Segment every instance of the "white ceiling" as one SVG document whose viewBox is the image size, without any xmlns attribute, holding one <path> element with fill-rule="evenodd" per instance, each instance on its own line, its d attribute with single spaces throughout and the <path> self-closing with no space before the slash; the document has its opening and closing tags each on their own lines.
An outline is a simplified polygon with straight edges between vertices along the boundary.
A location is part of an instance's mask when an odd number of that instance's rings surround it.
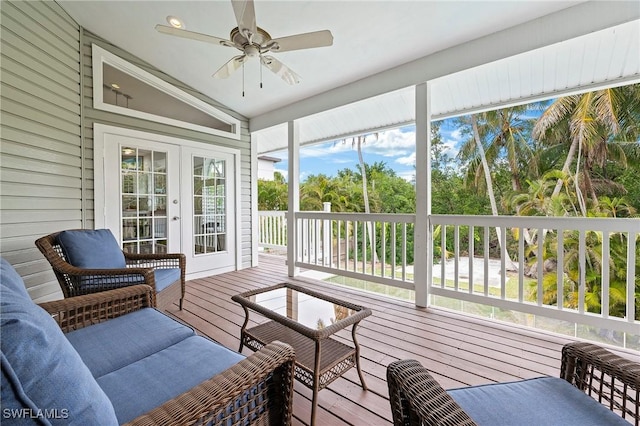
<svg viewBox="0 0 640 426">
<path fill-rule="evenodd" d="M 257 24 L 275 38 L 306 32 L 328 29 L 334 34 L 334 46 L 273 54 L 302 77 L 301 84 L 290 86 L 267 70 L 263 70 L 264 89 L 259 88 L 260 72 L 257 60 L 246 63 L 245 71 L 245 97 L 242 97 L 242 70 L 224 81 L 210 77 L 223 64 L 238 53 L 235 49 L 159 34 L 154 29 L 155 24 L 165 24 L 167 15 L 179 16 L 189 30 L 226 38 L 236 24 L 230 0 L 200 1 L 57 1 L 80 25 L 250 119 L 252 129 L 263 129 L 287 120 L 287 116 L 299 118 L 416 84 L 424 74 L 445 74 L 455 61 L 458 71 L 470 68 L 491 58 L 500 59 L 509 52 L 526 52 L 529 45 L 532 50 L 545 43 L 591 32 L 588 25 L 606 27 L 608 22 L 618 23 L 640 18 L 640 2 L 634 0 L 621 7 L 597 6 L 580 1 L 394 1 L 255 1 Z M 508 29 L 538 20 L 538 26 L 528 26 L 529 31 L 512 40 Z M 406 121 L 406 114 L 387 105 L 389 120 Z M 499 40 L 499 45 L 475 44 L 485 50 L 469 48 L 461 50 L 456 47 L 472 45 L 479 40 Z M 402 103 L 411 103 L 411 92 L 401 90 L 396 93 Z M 376 76 L 385 76 L 387 83 L 392 72 L 395 83 L 377 86 Z M 340 110 L 326 113 L 327 120 L 339 119 Z M 557 19 L 540 18 L 550 14 Z M 310 116 L 307 122 L 317 127 Z M 499 32 L 504 33 L 502 38 L 494 37 Z M 638 55 L 632 49 L 626 55 Z M 458 82 L 458 92 L 464 91 Z"/>
<path fill-rule="evenodd" d="M 231 29 L 237 26 L 230 1 L 57 1 L 80 25 L 249 118 L 447 48 L 565 8 L 580 2 L 568 1 L 255 1 L 257 24 L 275 38 L 312 31 L 328 29 L 334 34 L 334 46 L 273 54 L 302 77 L 301 84 L 290 86 L 267 70 L 263 71 L 264 88 L 259 88 L 259 67 L 257 59 L 245 65 L 245 98 L 242 97 L 242 72 L 237 72 L 228 79 L 220 80 L 210 77 L 216 70 L 239 52 L 235 49 L 159 34 L 154 29 L 155 24 L 166 24 L 167 15 L 177 16 L 184 21 L 188 30 L 228 38 Z"/>
</svg>

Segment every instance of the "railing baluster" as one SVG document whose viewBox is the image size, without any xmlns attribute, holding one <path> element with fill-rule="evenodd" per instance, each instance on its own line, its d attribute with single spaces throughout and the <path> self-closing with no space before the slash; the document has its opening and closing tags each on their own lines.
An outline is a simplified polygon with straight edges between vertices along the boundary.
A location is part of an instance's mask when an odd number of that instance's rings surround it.
<svg viewBox="0 0 640 426">
<path fill-rule="evenodd" d="M 499 227 L 495 229 L 500 229 L 501 251 L 500 249 L 501 257 L 501 269 L 502 273 L 500 275 L 500 297 L 502 300 L 506 299 L 506 257 L 507 253 L 506 238 L 506 228 Z"/>
<path fill-rule="evenodd" d="M 362 231 L 363 232 L 362 239 L 362 273 L 366 275 L 367 253 L 367 238 L 368 234 L 367 229 L 370 223 L 369 221 L 362 221 L 362 226 L 363 224 Z"/>
<path fill-rule="evenodd" d="M 350 225 L 350 221 L 345 221 L 345 266 L 343 270 L 348 271 L 349 252 L 349 248 L 350 232 L 349 233 Z"/>
<path fill-rule="evenodd" d="M 469 284 L 468 293 L 471 294 L 473 293 L 474 281 L 474 227 L 472 224 L 469 228 L 469 237 L 468 235 L 469 240 L 468 251 L 469 264 L 468 269 L 469 273 L 468 276 Z"/>
<path fill-rule="evenodd" d="M 610 302 L 610 267 L 609 263 L 610 253 L 610 236 L 609 232 L 605 231 L 602 234 L 602 241 L 601 284 L 601 302 L 602 318 L 609 318 L 610 308 L 609 310 Z"/>
<path fill-rule="evenodd" d="M 381 275 L 383 278 L 386 277 L 386 231 L 387 223 L 389 222 L 382 222 L 381 225 L 381 236 L 382 242 L 381 240 L 382 252 L 381 271 Z"/>
<path fill-rule="evenodd" d="M 459 291 L 459 253 L 460 249 L 459 244 L 459 226 L 455 224 L 454 229 L 454 290 Z"/>
<path fill-rule="evenodd" d="M 560 228 L 557 231 L 557 266 L 556 264 L 557 272 L 556 278 L 557 282 L 557 307 L 560 311 L 564 309 L 564 230 Z"/>
<path fill-rule="evenodd" d="M 627 288 L 626 301 L 626 315 L 627 321 L 633 323 L 635 320 L 635 279 L 637 271 L 636 270 L 635 259 L 636 247 L 636 232 L 628 232 L 627 237 L 627 277 L 626 284 Z"/>
<path fill-rule="evenodd" d="M 483 252 L 484 262 L 483 268 L 484 273 L 483 292 L 484 296 L 489 296 L 489 241 L 490 229 L 487 225 L 484 228 L 484 242 L 483 240 L 484 248 L 484 254 Z"/>
<path fill-rule="evenodd" d="M 407 247 L 406 243 L 407 237 L 406 239 L 407 233 L 407 224 L 403 222 L 402 227 L 402 238 L 403 242 L 402 249 L 402 281 L 406 281 L 407 259 Z"/>
<path fill-rule="evenodd" d="M 392 222 L 392 226 L 391 233 L 392 231 L 391 240 L 391 244 L 392 244 L 391 248 L 392 264 L 391 278 L 394 279 L 396 278 L 396 271 L 397 263 L 396 259 L 397 243 L 397 222 Z"/>
<path fill-rule="evenodd" d="M 543 283 L 544 267 L 543 250 L 545 239 L 545 234 L 543 229 L 538 229 L 538 236 L 537 259 L 537 303 L 540 307 L 543 303 Z"/>
<path fill-rule="evenodd" d="M 375 221 L 371 221 L 372 232 L 371 233 L 371 250 L 372 264 L 372 268 L 371 275 L 376 275 L 376 260 L 377 256 L 376 245 L 377 241 L 376 236 L 376 223 Z"/>
<path fill-rule="evenodd" d="M 446 266 L 445 264 L 447 256 L 446 253 L 446 231 L 447 225 L 442 223 L 440 230 L 440 235 L 441 239 L 440 244 L 441 255 L 440 276 L 440 287 L 442 288 L 444 287 Z"/>
<path fill-rule="evenodd" d="M 357 252 L 358 246 L 357 242 L 358 232 L 358 221 L 354 221 L 353 227 L 354 235 L 354 241 L 353 248 L 354 246 L 353 267 L 353 272 L 357 272 L 358 253 Z"/>
<path fill-rule="evenodd" d="M 519 230 L 518 258 L 518 302 L 522 303 L 524 300 L 524 269 L 525 263 L 524 244 L 525 240 L 524 233 L 524 228 L 520 227 Z"/>
</svg>

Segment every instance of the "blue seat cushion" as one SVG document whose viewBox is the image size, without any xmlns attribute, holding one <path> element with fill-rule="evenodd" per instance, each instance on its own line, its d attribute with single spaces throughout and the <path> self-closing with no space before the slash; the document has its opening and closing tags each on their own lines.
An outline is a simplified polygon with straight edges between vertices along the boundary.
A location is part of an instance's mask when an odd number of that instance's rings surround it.
<svg viewBox="0 0 640 426">
<path fill-rule="evenodd" d="M 463 388 L 447 391 L 473 420 L 480 426 L 510 425 L 514 426 L 569 425 L 589 426 L 616 425 L 629 425 L 626 421 L 563 379 L 552 377 L 544 377 L 516 382 L 493 384 Z"/>
<path fill-rule="evenodd" d="M 118 269 L 126 267 L 126 261 L 123 252 L 115 238 L 109 229 L 100 229 L 96 230 L 73 230 L 63 231 L 58 234 L 57 240 L 68 262 L 74 266 L 85 269 Z"/>
<path fill-rule="evenodd" d="M 154 269 L 154 276 L 156 288 L 156 292 L 160 292 L 170 285 L 181 278 L 181 272 L 180 268 L 171 268 L 169 269 Z"/>
<path fill-rule="evenodd" d="M 192 336 L 156 353 L 127 366 L 98 378 L 98 382 L 112 402 L 119 422 L 124 423 L 130 421 L 192 388 L 232 366 L 242 360 L 244 356 L 225 347 L 200 336 Z"/>
<path fill-rule="evenodd" d="M 1 407 L 15 409 L 13 419 L 16 423 L 30 423 L 35 415 L 40 424 L 65 424 L 86 425 L 93 424 L 116 425 L 117 421 L 113 406 L 52 317 L 29 298 L 24 288 L 23 281 L 9 263 L 2 259 L 0 274 L 0 309 L 1 385 Z"/>
<path fill-rule="evenodd" d="M 164 349 L 187 338 L 195 335 L 194 330 L 152 308 L 146 308 L 108 321 L 68 333 L 66 337 L 78 353 L 94 377 L 99 377 L 114 371 Z"/>
</svg>

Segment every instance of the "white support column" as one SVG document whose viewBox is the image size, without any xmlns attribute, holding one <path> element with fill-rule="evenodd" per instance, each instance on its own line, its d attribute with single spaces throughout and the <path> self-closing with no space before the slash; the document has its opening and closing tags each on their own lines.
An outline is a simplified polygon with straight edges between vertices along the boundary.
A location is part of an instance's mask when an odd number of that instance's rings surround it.
<svg viewBox="0 0 640 426">
<path fill-rule="evenodd" d="M 251 152 L 250 156 L 251 168 L 251 225 L 252 229 L 251 236 L 251 242 L 252 264 L 253 267 L 258 266 L 259 260 L 259 253 L 258 249 L 259 241 L 259 228 L 258 205 L 258 161 L 257 157 L 258 141 L 259 136 L 255 134 L 251 134 Z"/>
<path fill-rule="evenodd" d="M 415 301 L 417 307 L 424 307 L 428 306 L 429 286 L 431 281 L 433 260 L 431 250 L 432 233 L 430 228 L 431 202 L 431 162 L 430 155 L 431 149 L 430 110 L 430 93 L 429 82 L 416 85 L 416 181 L 415 187 L 416 193 L 416 215 L 414 231 L 414 267 Z"/>
<path fill-rule="evenodd" d="M 287 226 L 287 252 L 288 274 L 291 277 L 299 275 L 299 267 L 295 266 L 298 253 L 298 230 L 297 221 L 295 215 L 299 210 L 299 127 L 297 121 L 288 121 L 288 203 Z"/>
</svg>

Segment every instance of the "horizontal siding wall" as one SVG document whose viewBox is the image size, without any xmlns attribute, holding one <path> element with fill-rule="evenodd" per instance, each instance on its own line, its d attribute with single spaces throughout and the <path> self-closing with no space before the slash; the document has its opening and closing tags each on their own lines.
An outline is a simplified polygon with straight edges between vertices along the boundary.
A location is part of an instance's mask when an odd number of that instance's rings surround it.
<svg viewBox="0 0 640 426">
<path fill-rule="evenodd" d="M 79 27 L 56 2 L 4 1 L 0 2 L 0 110 L 0 254 L 13 265 L 24 279 L 31 297 L 38 301 L 61 298 L 62 294 L 51 269 L 33 243 L 38 237 L 62 229 L 82 227 L 82 193 L 81 143 Z"/>
<path fill-rule="evenodd" d="M 93 227 L 93 190 L 94 186 L 93 175 L 93 124 L 98 123 L 185 139 L 214 146 L 228 147 L 240 150 L 241 156 L 240 172 L 241 182 L 235 183 L 241 187 L 241 216 L 239 225 L 241 229 L 241 240 L 236 248 L 242 252 L 240 268 L 250 267 L 252 262 L 252 253 L 251 188 L 251 146 L 247 119 L 212 99 L 196 91 L 120 48 L 84 29 L 83 36 L 83 73 L 85 116 L 84 120 L 86 171 L 85 175 L 87 192 L 87 198 L 92 203 L 87 205 L 87 219 L 89 227 Z M 144 70 L 241 121 L 241 140 L 228 138 L 118 114 L 93 108 L 92 43 L 133 64 Z"/>
<path fill-rule="evenodd" d="M 61 298 L 62 294 L 49 265 L 34 245 L 35 239 L 46 234 L 65 229 L 94 227 L 93 160 L 93 124 L 97 123 L 161 134 L 213 145 L 239 149 L 241 153 L 241 198 L 242 214 L 240 224 L 242 228 L 239 245 L 242 255 L 241 267 L 250 267 L 252 262 L 252 241 L 250 205 L 251 147 L 247 119 L 143 62 L 121 49 L 79 27 L 55 1 L 4 1 L 0 3 L 0 109 L 0 254 L 12 264 L 24 279 L 32 298 L 38 302 Z M 241 140 L 236 140 L 93 109 L 91 55 L 92 42 L 200 99 L 239 119 L 241 123 Z"/>
</svg>

